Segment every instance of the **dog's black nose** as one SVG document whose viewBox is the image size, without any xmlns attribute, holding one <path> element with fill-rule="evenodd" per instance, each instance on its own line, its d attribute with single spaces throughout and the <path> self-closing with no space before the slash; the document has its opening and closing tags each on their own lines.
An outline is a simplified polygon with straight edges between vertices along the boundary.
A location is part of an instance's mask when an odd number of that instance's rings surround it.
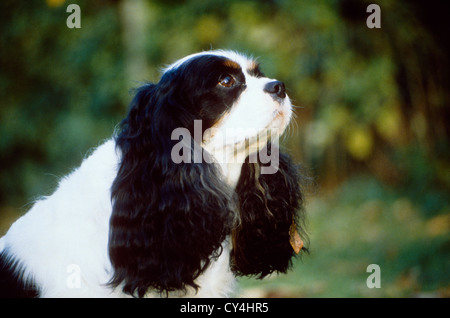
<svg viewBox="0 0 450 318">
<path fill-rule="evenodd" d="M 283 82 L 279 81 L 274 81 L 267 83 L 264 88 L 264 91 L 279 98 L 283 98 L 282 99 L 286 97 L 285 89 L 285 85 Z"/>
</svg>

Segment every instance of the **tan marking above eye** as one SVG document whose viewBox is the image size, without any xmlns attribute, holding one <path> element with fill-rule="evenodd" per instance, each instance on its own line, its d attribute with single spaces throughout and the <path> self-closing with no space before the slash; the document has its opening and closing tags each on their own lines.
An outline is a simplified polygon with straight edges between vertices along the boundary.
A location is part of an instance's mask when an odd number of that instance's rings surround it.
<svg viewBox="0 0 450 318">
<path fill-rule="evenodd" d="M 240 70 L 241 68 L 239 64 L 231 60 L 226 60 L 224 63 L 225 66 L 233 69 Z"/>
</svg>

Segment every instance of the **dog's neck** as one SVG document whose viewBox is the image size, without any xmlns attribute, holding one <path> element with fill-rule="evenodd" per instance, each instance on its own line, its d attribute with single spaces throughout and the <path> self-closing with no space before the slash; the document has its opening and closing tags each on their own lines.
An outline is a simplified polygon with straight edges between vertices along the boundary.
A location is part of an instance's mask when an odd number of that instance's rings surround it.
<svg viewBox="0 0 450 318">
<path fill-rule="evenodd" d="M 212 145 L 210 144 L 203 145 L 205 150 L 209 153 L 214 157 L 214 161 L 221 167 L 221 171 L 224 177 L 225 182 L 234 189 L 238 183 L 241 172 L 242 166 L 249 154 L 258 150 L 253 147 L 249 147 L 248 143 L 246 144 L 238 145 L 236 144 L 228 146 L 216 148 L 210 146 Z"/>
</svg>

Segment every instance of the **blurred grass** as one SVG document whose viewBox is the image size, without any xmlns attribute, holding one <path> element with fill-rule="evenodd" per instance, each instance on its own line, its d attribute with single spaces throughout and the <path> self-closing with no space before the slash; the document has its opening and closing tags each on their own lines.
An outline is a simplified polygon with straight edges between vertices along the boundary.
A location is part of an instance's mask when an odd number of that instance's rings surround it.
<svg viewBox="0 0 450 318">
<path fill-rule="evenodd" d="M 439 215 L 428 219 L 423 217 L 421 206 L 387 188 L 369 176 L 350 178 L 337 190 L 316 196 L 309 202 L 307 209 L 309 217 L 310 247 L 311 253 L 295 260 L 293 270 L 285 275 L 275 275 L 263 281 L 250 278 L 239 279 L 244 296 L 255 297 L 450 297 L 450 242 L 449 238 L 450 224 L 450 207 L 445 201 Z M 381 269 L 381 288 L 369 289 L 366 284 L 366 279 L 371 273 L 366 272 L 368 264 L 378 264 Z"/>
</svg>

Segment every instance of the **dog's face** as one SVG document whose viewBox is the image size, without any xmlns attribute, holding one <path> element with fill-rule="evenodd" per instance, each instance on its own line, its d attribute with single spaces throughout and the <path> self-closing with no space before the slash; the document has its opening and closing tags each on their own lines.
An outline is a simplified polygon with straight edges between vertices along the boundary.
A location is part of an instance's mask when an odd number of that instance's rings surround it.
<svg viewBox="0 0 450 318">
<path fill-rule="evenodd" d="M 232 153 L 236 150 L 241 152 L 246 147 L 255 150 L 261 149 L 267 142 L 267 135 L 281 135 L 289 123 L 292 113 L 290 100 L 286 94 L 285 87 L 282 82 L 268 78 L 262 73 L 257 62 L 237 53 L 228 51 L 212 51 L 190 55 L 176 62 L 166 69 L 161 81 L 168 76 L 178 78 L 180 94 L 187 99 L 198 119 L 202 120 L 203 147 L 211 153 L 223 155 L 223 150 Z"/>
</svg>

